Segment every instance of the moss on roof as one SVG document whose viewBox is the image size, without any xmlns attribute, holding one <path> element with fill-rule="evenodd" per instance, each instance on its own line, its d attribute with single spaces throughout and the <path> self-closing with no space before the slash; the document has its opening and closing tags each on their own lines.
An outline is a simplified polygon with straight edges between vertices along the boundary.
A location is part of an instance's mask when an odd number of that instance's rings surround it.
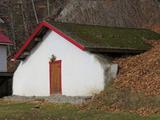
<svg viewBox="0 0 160 120">
<path fill-rule="evenodd" d="M 156 40 L 160 39 L 160 34 L 159 34 L 147 29 L 126 28 L 107 27 L 103 26 L 93 25 L 84 25 L 68 23 L 53 23 L 52 25 L 59 29 L 70 37 L 86 47 L 91 48 L 100 48 L 119 49 L 125 49 L 142 50 L 146 50 L 150 48 L 150 46 L 149 45 L 144 43 L 144 40 Z"/>
</svg>

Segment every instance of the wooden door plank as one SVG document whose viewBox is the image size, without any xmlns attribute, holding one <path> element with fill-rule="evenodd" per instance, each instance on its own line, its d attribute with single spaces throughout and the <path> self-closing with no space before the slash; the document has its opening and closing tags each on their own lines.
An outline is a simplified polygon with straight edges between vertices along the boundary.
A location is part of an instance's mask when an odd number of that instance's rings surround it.
<svg viewBox="0 0 160 120">
<path fill-rule="evenodd" d="M 61 94 L 61 61 L 55 61 L 51 63 L 50 66 L 50 70 L 51 68 L 50 73 L 51 71 L 50 75 L 51 79 L 50 77 L 50 85 L 51 83 L 50 88 L 51 86 L 50 90 L 51 88 L 50 93 L 53 94 Z"/>
</svg>

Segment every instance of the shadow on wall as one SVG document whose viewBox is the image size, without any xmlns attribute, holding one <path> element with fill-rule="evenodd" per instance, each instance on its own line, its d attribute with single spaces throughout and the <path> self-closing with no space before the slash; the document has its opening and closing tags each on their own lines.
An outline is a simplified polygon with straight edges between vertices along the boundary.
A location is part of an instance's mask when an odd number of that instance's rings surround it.
<svg viewBox="0 0 160 120">
<path fill-rule="evenodd" d="M 118 71 L 118 64 L 113 64 L 112 62 L 112 58 L 107 56 L 100 55 L 96 54 L 98 55 L 95 55 L 98 60 L 101 64 L 104 70 L 105 82 L 105 86 L 106 86 L 108 82 L 116 78 Z"/>
</svg>

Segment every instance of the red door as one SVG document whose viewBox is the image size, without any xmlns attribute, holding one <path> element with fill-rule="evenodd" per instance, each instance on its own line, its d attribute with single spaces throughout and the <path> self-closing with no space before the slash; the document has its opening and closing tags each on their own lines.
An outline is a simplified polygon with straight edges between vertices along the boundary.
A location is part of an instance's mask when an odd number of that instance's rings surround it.
<svg viewBox="0 0 160 120">
<path fill-rule="evenodd" d="M 57 60 L 59 61 L 50 62 L 50 94 L 61 94 L 61 90 L 62 92 L 61 87 L 61 60 Z"/>
</svg>

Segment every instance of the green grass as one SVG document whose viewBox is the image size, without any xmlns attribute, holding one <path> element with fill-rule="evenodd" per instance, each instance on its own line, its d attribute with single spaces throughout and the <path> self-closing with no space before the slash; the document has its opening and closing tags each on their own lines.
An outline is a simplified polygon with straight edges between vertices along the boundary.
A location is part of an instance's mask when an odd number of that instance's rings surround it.
<svg viewBox="0 0 160 120">
<path fill-rule="evenodd" d="M 94 110 L 96 109 L 90 110 L 84 110 L 86 111 L 81 110 L 77 107 L 69 104 L 50 104 L 44 103 L 46 104 L 30 103 L 12 103 L 0 102 L 0 120 L 158 120 L 160 119 L 160 115 L 154 115 L 145 117 L 134 114 L 122 112 L 123 113 L 111 113 L 102 111 Z M 36 107 L 38 106 L 39 108 Z"/>
<path fill-rule="evenodd" d="M 144 40 L 156 40 L 160 39 L 160 34 L 147 29 L 126 28 L 111 27 L 107 27 L 95 25 L 85 25 L 66 23 L 53 23 L 53 25 L 65 33 L 69 36 L 83 45 L 90 48 L 99 48 L 124 49 L 131 49 L 146 50 L 150 48 L 150 46 L 149 45 L 144 43 Z"/>
</svg>

